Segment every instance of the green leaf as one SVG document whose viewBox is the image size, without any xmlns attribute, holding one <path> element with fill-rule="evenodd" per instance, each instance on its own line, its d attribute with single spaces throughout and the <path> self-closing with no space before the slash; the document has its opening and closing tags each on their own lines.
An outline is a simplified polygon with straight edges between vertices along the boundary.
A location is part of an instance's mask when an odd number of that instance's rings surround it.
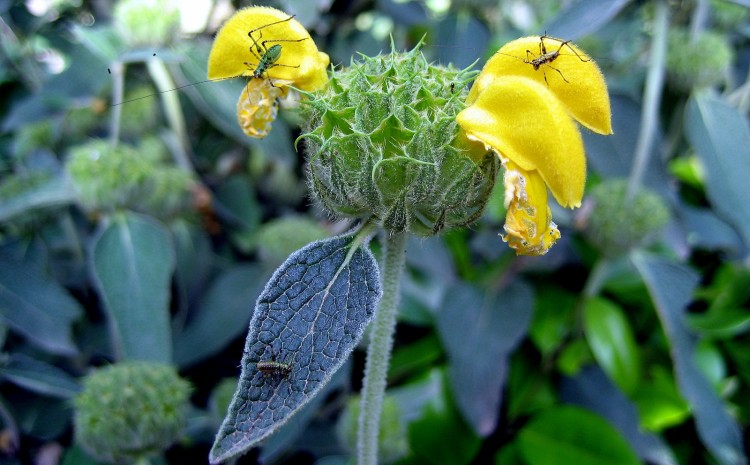
<svg viewBox="0 0 750 465">
<path fill-rule="evenodd" d="M 22 354 L 12 354 L 5 365 L 0 368 L 0 377 L 39 394 L 68 399 L 73 397 L 80 391 L 80 387 L 74 378 L 64 371 L 54 366 Z"/>
<path fill-rule="evenodd" d="M 445 377 L 441 374 L 438 378 L 440 382 L 432 387 L 438 388 L 423 407 L 420 417 L 409 424 L 408 430 L 409 444 L 412 451 L 425 463 L 436 465 L 460 465 L 469 464 L 480 449 L 481 441 L 467 426 L 447 392 Z M 434 380 L 433 376 L 429 377 Z"/>
<path fill-rule="evenodd" d="M 507 373 L 508 358 L 526 333 L 531 320 L 533 305 L 533 296 L 530 288 L 519 282 L 513 284 L 498 294 L 486 294 L 467 284 L 460 283 L 448 289 L 443 305 L 437 315 L 437 328 L 450 360 L 448 372 L 457 405 L 476 433 L 481 436 L 487 436 L 495 430 L 500 410 L 501 396 Z"/>
<path fill-rule="evenodd" d="M 400 347 L 394 351 L 390 364 L 388 376 L 389 380 L 402 377 L 412 377 L 425 369 L 431 368 L 443 355 L 443 350 L 438 339 L 434 334 L 430 334 L 411 344 Z"/>
<path fill-rule="evenodd" d="M 715 210 L 738 228 L 746 244 L 750 242 L 750 204 L 747 200 L 750 196 L 750 154 L 750 131 L 746 117 L 735 108 L 707 93 L 702 93 L 690 99 L 687 105 L 685 120 L 685 134 L 700 158 L 706 171 L 706 184 L 707 194 Z"/>
<path fill-rule="evenodd" d="M 634 465 L 641 463 L 622 436 L 605 420 L 595 414 L 581 408 L 570 406 L 561 406 L 556 408 L 546 410 L 531 420 L 520 433 L 518 439 L 521 454 L 526 462 L 530 465 Z"/>
<path fill-rule="evenodd" d="M 116 216 L 95 243 L 93 247 L 93 268 L 98 288 L 111 317 L 116 347 L 120 355 L 127 360 L 142 360 L 171 363 L 171 334 L 169 314 L 170 280 L 175 264 L 175 258 L 171 240 L 167 231 L 161 224 L 148 217 L 131 212 Z"/>
<path fill-rule="evenodd" d="M 569 4 L 542 29 L 557 37 L 564 37 L 571 40 L 588 35 L 605 25 L 630 3 L 626 0 L 612 0 L 604 2 L 597 0 L 580 0 Z"/>
<path fill-rule="evenodd" d="M 576 303 L 577 297 L 573 294 L 555 287 L 549 287 L 537 295 L 535 301 L 532 324 L 530 330 L 530 337 L 538 349 L 545 357 L 552 355 L 563 342 L 573 325 L 573 313 Z"/>
<path fill-rule="evenodd" d="M 687 331 L 684 322 L 684 312 L 692 297 L 698 278 L 693 271 L 685 267 L 654 256 L 637 253 L 632 255 L 632 260 L 647 285 L 665 333 L 668 337 L 677 380 L 681 393 L 688 401 L 692 407 L 699 436 L 716 460 L 723 465 L 736 465 L 746 463 L 739 427 L 729 414 L 706 378 L 700 371 L 695 362 L 695 340 Z"/>
<path fill-rule="evenodd" d="M 665 441 L 653 434 L 643 431 L 642 422 L 642 411 L 637 410 L 636 406 L 615 385 L 599 366 L 589 365 L 574 378 L 564 378 L 560 390 L 564 402 L 585 408 L 607 420 L 624 438 L 639 458 L 653 465 L 677 465 L 677 461 Z M 677 397 L 676 389 L 672 390 Z"/>
<path fill-rule="evenodd" d="M 274 432 L 322 389 L 346 360 L 362 336 L 367 324 L 372 318 L 380 296 L 380 279 L 376 262 L 365 242 L 353 233 L 310 244 L 291 255 L 274 274 L 259 297 L 253 314 L 241 364 L 242 370 L 237 391 L 210 453 L 210 463 L 217 463 L 244 452 Z M 278 362 L 288 365 L 289 373 L 270 376 L 258 370 L 257 362 L 270 360 L 278 352 Z"/>
<path fill-rule="evenodd" d="M 602 298 L 592 298 L 587 301 L 584 308 L 584 328 L 586 337 L 595 358 L 602 368 L 625 393 L 632 393 L 637 386 L 640 379 L 640 355 L 629 323 L 622 311 L 619 307 L 610 301 Z"/>
<path fill-rule="evenodd" d="M 230 269 L 217 278 L 196 310 L 196 314 L 181 333 L 175 336 L 174 360 L 180 366 L 187 366 L 214 354 L 221 350 L 232 340 L 244 332 L 252 315 L 250 303 L 256 299 L 260 293 L 263 280 L 263 272 L 256 266 L 244 265 Z"/>
<path fill-rule="evenodd" d="M 22 191 L 11 198 L 4 199 L 0 205 L 0 223 L 7 221 L 18 215 L 20 215 L 36 209 L 65 206 L 72 203 L 76 198 L 76 194 L 66 177 L 61 176 L 52 177 L 39 184 L 33 185 L 28 189 Z"/>
<path fill-rule="evenodd" d="M 690 415 L 690 407 L 680 394 L 678 390 L 673 376 L 662 367 L 656 366 L 651 369 L 646 381 L 632 396 L 639 412 L 640 421 L 643 427 L 651 431 L 659 432 L 664 429 L 683 423 Z"/>
<path fill-rule="evenodd" d="M 9 257 L 0 256 L 0 318 L 15 331 L 23 335 L 33 344 L 51 353 L 62 355 L 74 355 L 78 352 L 71 338 L 71 324 L 84 313 L 78 302 L 70 296 L 66 290 L 56 282 L 41 273 L 37 267 L 30 263 L 17 261 Z"/>
</svg>

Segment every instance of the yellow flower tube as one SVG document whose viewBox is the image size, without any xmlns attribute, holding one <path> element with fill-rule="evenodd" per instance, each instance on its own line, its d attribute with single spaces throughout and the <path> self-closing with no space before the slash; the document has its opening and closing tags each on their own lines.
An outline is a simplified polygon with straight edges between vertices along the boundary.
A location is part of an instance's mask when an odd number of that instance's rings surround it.
<svg viewBox="0 0 750 465">
<path fill-rule="evenodd" d="M 566 207 L 578 207 L 581 203 L 585 183 L 586 167 L 583 145 L 579 131 L 564 107 L 547 88 L 544 84 L 523 77 L 507 76 L 495 80 L 480 93 L 473 103 L 457 116 L 457 121 L 469 139 L 482 142 L 498 154 L 503 161 L 511 160 L 525 171 L 537 171 L 560 204 Z"/>
<path fill-rule="evenodd" d="M 547 187 L 561 206 L 575 208 L 581 205 L 585 185 L 586 163 L 583 144 L 579 129 L 574 120 L 593 131 L 603 134 L 612 134 L 610 103 L 603 75 L 591 58 L 568 41 L 545 36 L 523 37 L 505 45 L 487 63 L 475 81 L 467 98 L 467 107 L 455 118 L 468 138 L 482 143 L 497 154 L 504 165 L 505 205 L 507 209 L 504 240 L 520 255 L 544 255 L 560 236 L 547 204 Z"/>
<path fill-rule="evenodd" d="M 273 8 L 255 6 L 239 10 L 226 22 L 216 36 L 208 59 L 208 79 L 223 79 L 246 76 L 250 78 L 239 98 L 237 106 L 238 123 L 246 135 L 257 138 L 264 138 L 269 132 L 278 112 L 278 98 L 286 96 L 289 86 L 306 91 L 313 91 L 323 87 L 328 83 L 327 69 L 329 62 L 328 55 L 319 51 L 309 34 L 301 24 L 285 12 Z"/>
<path fill-rule="evenodd" d="M 612 133 L 610 104 L 605 80 L 597 65 L 587 54 L 569 42 L 545 36 L 530 36 L 511 41 L 498 50 L 486 64 L 481 73 L 474 83 L 466 102 L 471 104 L 496 78 L 506 76 L 515 76 L 528 78 L 548 88 L 580 124 L 595 132 L 606 135 Z"/>
</svg>

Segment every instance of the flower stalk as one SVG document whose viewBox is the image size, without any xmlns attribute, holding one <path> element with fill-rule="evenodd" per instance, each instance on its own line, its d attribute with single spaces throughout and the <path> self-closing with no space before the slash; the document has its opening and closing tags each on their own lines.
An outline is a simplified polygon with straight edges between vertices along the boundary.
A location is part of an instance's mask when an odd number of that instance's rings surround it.
<svg viewBox="0 0 750 465">
<path fill-rule="evenodd" d="M 396 325 L 396 320 L 400 290 L 400 283 L 404 265 L 407 233 L 388 235 L 385 242 L 385 255 L 382 273 L 383 287 L 383 295 L 372 328 L 372 338 L 368 348 L 362 394 L 358 433 L 358 465 L 375 465 L 378 461 L 378 438 L 381 413 L 386 386 L 386 382 Z"/>
<path fill-rule="evenodd" d="M 658 118 L 658 110 L 665 78 L 666 68 L 667 38 L 669 19 L 667 2 L 659 1 L 655 5 L 654 34 L 652 43 L 651 54 L 644 93 L 644 101 L 639 135 L 634 158 L 634 162 L 628 184 L 627 191 L 627 198 L 634 197 L 642 181 L 649 159 L 650 151 L 653 145 Z"/>
</svg>

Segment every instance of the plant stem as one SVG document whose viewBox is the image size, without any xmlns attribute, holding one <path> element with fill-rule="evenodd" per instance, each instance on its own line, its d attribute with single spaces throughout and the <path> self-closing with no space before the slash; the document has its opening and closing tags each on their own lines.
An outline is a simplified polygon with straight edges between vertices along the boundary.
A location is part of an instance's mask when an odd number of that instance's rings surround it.
<svg viewBox="0 0 750 465">
<path fill-rule="evenodd" d="M 112 73 L 113 81 L 112 99 L 110 127 L 109 133 L 110 139 L 110 144 L 113 148 L 118 144 L 119 138 L 123 98 L 124 92 L 124 81 L 125 63 L 118 61 L 112 63 L 110 69 Z"/>
<path fill-rule="evenodd" d="M 373 324 L 371 341 L 368 348 L 360 409 L 358 436 L 359 465 L 376 465 L 378 460 L 378 442 L 380 419 L 385 391 L 387 374 L 395 330 L 401 278 L 405 259 L 405 247 L 407 234 L 396 234 L 388 236 L 385 242 L 385 254 L 382 277 L 383 287 L 383 295 Z"/>
<path fill-rule="evenodd" d="M 627 197 L 632 199 L 638 190 L 648 163 L 658 121 L 658 109 L 664 82 L 667 47 L 667 36 L 669 20 L 669 8 L 665 0 L 655 1 L 655 13 L 651 51 L 649 66 L 644 93 L 644 98 L 639 135 L 634 158 L 634 162 L 627 188 Z"/>
<path fill-rule="evenodd" d="M 146 63 L 148 71 L 160 94 L 167 120 L 172 131 L 175 139 L 167 142 L 172 150 L 173 156 L 177 165 L 189 172 L 194 172 L 190 158 L 188 138 L 185 121 L 179 100 L 179 94 L 175 92 L 176 86 L 164 62 L 158 58 L 151 58 Z"/>
</svg>

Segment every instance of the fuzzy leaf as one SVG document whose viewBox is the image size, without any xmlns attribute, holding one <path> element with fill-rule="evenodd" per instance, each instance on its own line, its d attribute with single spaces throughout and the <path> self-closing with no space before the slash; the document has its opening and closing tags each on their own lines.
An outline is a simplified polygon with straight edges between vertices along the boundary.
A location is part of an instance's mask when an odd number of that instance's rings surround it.
<svg viewBox="0 0 750 465">
<path fill-rule="evenodd" d="M 257 301 L 246 342 L 239 385 L 209 456 L 211 463 L 218 463 L 244 452 L 274 432 L 322 389 L 346 360 L 362 336 L 367 324 L 373 316 L 380 294 L 379 272 L 374 258 L 365 244 L 352 234 L 314 242 L 292 254 L 273 275 Z M 276 353 L 278 362 L 288 365 L 288 374 L 270 375 L 257 370 L 257 362 L 271 360 Z"/>
<path fill-rule="evenodd" d="M 501 396 L 507 373 L 508 358 L 526 333 L 531 320 L 533 305 L 533 296 L 528 286 L 516 282 L 501 293 L 485 295 L 476 289 L 465 284 L 457 284 L 448 290 L 442 307 L 437 316 L 438 331 L 450 359 L 449 376 L 455 395 L 457 404 L 467 421 L 478 435 L 487 436 L 495 430 L 500 410 Z"/>
<path fill-rule="evenodd" d="M 702 441 L 718 462 L 723 465 L 738 465 L 747 463 L 747 458 L 744 451 L 739 427 L 729 414 L 714 390 L 695 362 L 695 338 L 687 331 L 684 312 L 690 301 L 698 279 L 695 273 L 685 267 L 656 257 L 643 254 L 635 254 L 632 261 L 642 276 L 654 302 L 656 310 L 669 341 L 677 381 L 681 392 L 691 405 L 699 435 Z"/>
<path fill-rule="evenodd" d="M 168 363 L 172 361 L 171 346 L 171 333 L 169 316 L 170 278 L 175 265 L 175 256 L 168 232 L 161 224 L 143 215 L 129 213 L 116 217 L 95 243 L 93 250 L 93 267 L 100 292 L 112 319 L 119 352 L 127 360 L 147 360 Z"/>
</svg>

